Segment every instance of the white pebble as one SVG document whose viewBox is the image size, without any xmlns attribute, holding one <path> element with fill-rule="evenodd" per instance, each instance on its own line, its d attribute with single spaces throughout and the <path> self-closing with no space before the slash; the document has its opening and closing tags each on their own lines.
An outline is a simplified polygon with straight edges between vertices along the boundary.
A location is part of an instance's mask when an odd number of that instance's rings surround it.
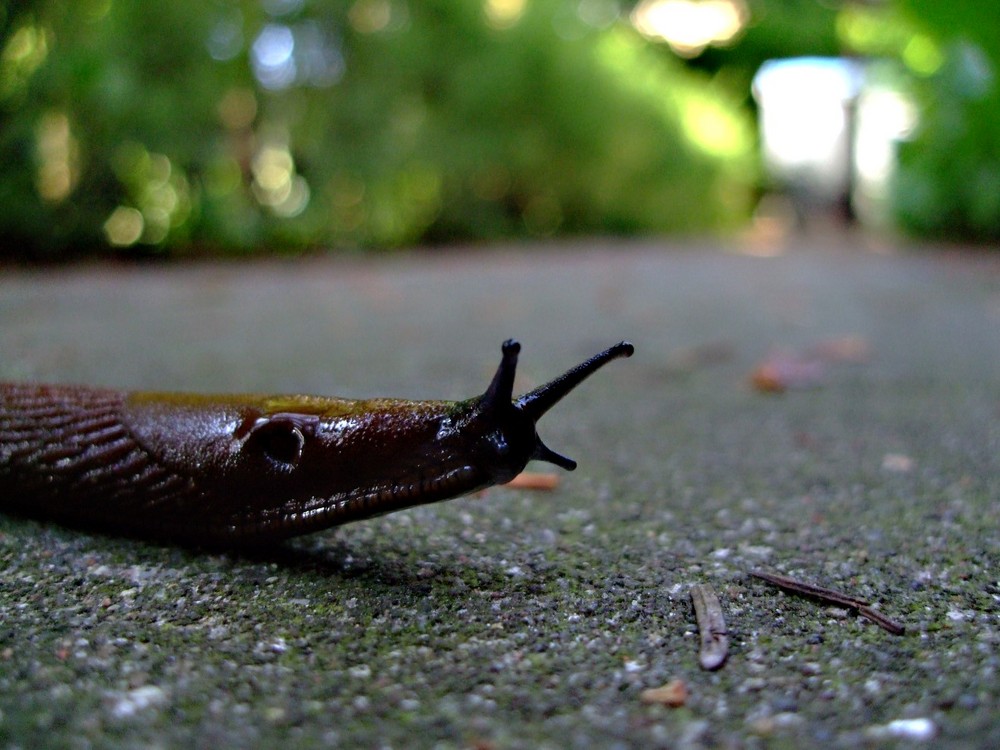
<svg viewBox="0 0 1000 750">
<path fill-rule="evenodd" d="M 927 741 L 933 739 L 937 732 L 937 727 L 931 719 L 921 717 L 919 718 L 894 720 L 885 725 L 869 727 L 866 733 L 870 738 L 877 739 L 893 738 L 917 741 Z"/>
<path fill-rule="evenodd" d="M 161 706 L 166 703 L 166 694 L 160 687 L 149 685 L 134 689 L 126 693 L 115 702 L 111 709 L 111 715 L 117 719 L 124 719 L 129 718 L 144 710 Z"/>
<path fill-rule="evenodd" d="M 360 664 L 349 668 L 348 672 L 351 677 L 359 679 L 367 679 L 371 677 L 372 673 L 371 667 L 366 664 Z"/>
</svg>

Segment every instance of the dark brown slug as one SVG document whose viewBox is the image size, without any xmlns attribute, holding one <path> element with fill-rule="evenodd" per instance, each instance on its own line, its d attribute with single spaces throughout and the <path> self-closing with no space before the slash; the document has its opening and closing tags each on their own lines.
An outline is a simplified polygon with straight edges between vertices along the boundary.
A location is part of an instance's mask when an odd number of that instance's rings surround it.
<svg viewBox="0 0 1000 750">
<path fill-rule="evenodd" d="M 632 356 L 633 345 L 622 341 L 546 384 L 514 400 L 512 390 L 520 345 L 511 339 L 502 345 L 502 361 L 485 394 L 465 401 L 352 400 L 309 396 L 207 395 L 133 392 L 62 385 L 0 384 L 0 511 L 108 532 L 212 546 L 230 546 L 275 541 L 367 517 L 450 498 L 513 479 L 531 459 L 545 460 L 572 471 L 577 464 L 545 447 L 534 428 L 539 418 L 589 375 L 613 359 Z"/>
</svg>

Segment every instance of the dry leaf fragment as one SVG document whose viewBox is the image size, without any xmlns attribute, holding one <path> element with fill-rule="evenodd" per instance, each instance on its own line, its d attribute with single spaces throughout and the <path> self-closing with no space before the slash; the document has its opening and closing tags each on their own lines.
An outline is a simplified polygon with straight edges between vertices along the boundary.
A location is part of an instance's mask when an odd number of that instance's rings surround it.
<svg viewBox="0 0 1000 750">
<path fill-rule="evenodd" d="M 759 391 L 770 393 L 781 393 L 787 390 L 815 387 L 821 383 L 826 373 L 826 369 L 820 360 L 813 358 L 804 358 L 785 353 L 776 353 L 771 355 L 757 366 L 753 371 L 750 378 L 752 385 Z"/>
<path fill-rule="evenodd" d="M 686 704 L 688 694 L 686 683 L 680 679 L 674 679 L 660 687 L 643 690 L 640 694 L 640 699 L 643 703 L 652 704 L 660 704 L 672 707 L 680 707 Z"/>
<path fill-rule="evenodd" d="M 554 473 L 528 472 L 522 472 L 506 483 L 507 487 L 519 489 L 542 491 L 550 491 L 555 489 L 558 485 L 560 480 L 558 475 Z"/>
<path fill-rule="evenodd" d="M 840 364 L 860 364 L 870 361 L 872 350 L 869 341 L 860 335 L 847 335 L 825 339 L 806 351 L 777 351 L 770 354 L 755 367 L 750 377 L 752 385 L 761 392 L 778 393 L 788 390 L 816 387 L 822 383 L 830 366 Z"/>
</svg>

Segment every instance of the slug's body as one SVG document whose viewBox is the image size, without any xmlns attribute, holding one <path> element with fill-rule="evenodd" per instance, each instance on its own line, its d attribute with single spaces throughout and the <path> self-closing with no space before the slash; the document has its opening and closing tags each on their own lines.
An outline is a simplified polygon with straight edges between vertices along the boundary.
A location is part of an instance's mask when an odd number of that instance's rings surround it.
<svg viewBox="0 0 1000 750">
<path fill-rule="evenodd" d="M 514 478 L 531 458 L 546 460 L 571 470 L 576 464 L 544 447 L 535 430 L 535 422 L 578 383 L 611 359 L 632 355 L 632 344 L 622 342 L 523 397 L 511 398 L 519 345 L 508 340 L 495 378 L 483 396 L 459 402 L 376 399 L 359 401 L 305 396 L 215 396 L 126 392 L 84 387 L 0 383 L 0 509 L 88 528 L 199 544 L 224 545 L 278 540 L 354 520 L 461 495 Z"/>
</svg>

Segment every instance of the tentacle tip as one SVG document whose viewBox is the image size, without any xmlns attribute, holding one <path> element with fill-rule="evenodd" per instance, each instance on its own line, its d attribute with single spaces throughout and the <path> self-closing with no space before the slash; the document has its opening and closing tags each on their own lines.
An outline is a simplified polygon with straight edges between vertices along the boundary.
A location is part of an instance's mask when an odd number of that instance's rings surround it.
<svg viewBox="0 0 1000 750">
<path fill-rule="evenodd" d="M 521 347 L 520 343 L 514 339 L 508 339 L 503 342 L 501 349 L 503 355 L 506 356 L 515 355 L 519 354 Z"/>
<path fill-rule="evenodd" d="M 619 356 L 627 358 L 632 356 L 634 354 L 635 348 L 633 344 L 629 341 L 626 340 L 621 342 L 614 347 L 613 348 Z"/>
<path fill-rule="evenodd" d="M 513 339 L 508 339 L 502 343 L 502 357 L 498 368 L 490 385 L 479 401 L 485 409 L 491 410 L 507 408 L 513 396 L 513 388 L 520 347 L 520 343 Z"/>
<path fill-rule="evenodd" d="M 542 442 L 538 440 L 533 458 L 551 463 L 568 471 L 574 471 L 577 467 L 577 462 L 550 449 Z"/>
</svg>

